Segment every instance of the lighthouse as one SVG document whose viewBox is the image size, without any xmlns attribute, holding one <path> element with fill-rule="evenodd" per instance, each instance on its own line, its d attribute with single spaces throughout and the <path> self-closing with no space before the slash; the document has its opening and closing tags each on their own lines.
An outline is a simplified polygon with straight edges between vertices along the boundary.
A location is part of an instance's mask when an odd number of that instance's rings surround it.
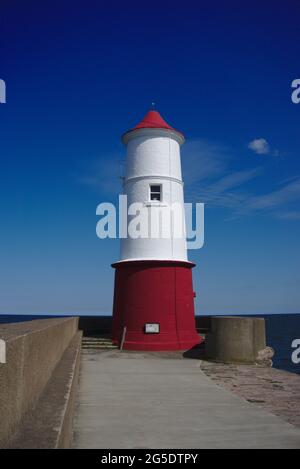
<svg viewBox="0 0 300 469">
<path fill-rule="evenodd" d="M 192 268 L 196 265 L 188 260 L 185 234 L 184 197 L 180 152 L 180 148 L 185 139 L 183 134 L 169 125 L 156 110 L 150 110 L 137 125 L 122 135 L 122 141 L 126 148 L 125 175 L 123 179 L 123 194 L 127 196 L 128 207 L 141 206 L 144 218 L 148 223 L 147 232 L 140 236 L 128 236 L 121 238 L 120 260 L 112 265 L 115 271 L 112 338 L 115 343 L 127 350 L 160 351 L 186 350 L 200 343 L 200 338 L 196 331 L 194 312 L 194 294 L 192 278 Z M 174 222 L 174 214 L 169 210 L 175 206 L 179 215 Z M 182 234 L 178 233 L 178 226 L 183 226 Z M 130 222 L 130 214 L 128 220 L 128 229 Z"/>
</svg>

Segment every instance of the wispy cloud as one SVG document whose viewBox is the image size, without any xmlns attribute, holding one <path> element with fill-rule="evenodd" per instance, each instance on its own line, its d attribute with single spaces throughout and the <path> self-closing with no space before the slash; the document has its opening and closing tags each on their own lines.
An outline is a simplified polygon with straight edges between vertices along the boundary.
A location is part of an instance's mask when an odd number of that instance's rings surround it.
<svg viewBox="0 0 300 469">
<path fill-rule="evenodd" d="M 80 175 L 76 176 L 77 181 L 82 184 L 89 186 L 94 190 L 102 194 L 109 195 L 114 195 L 119 193 L 121 189 L 121 182 L 120 178 L 123 174 L 123 159 L 118 155 L 104 155 L 97 159 L 92 159 L 89 163 L 88 167 L 83 170 Z"/>
<path fill-rule="evenodd" d="M 203 181 L 199 185 L 194 185 L 186 190 L 189 199 L 202 201 L 210 206 L 220 207 L 230 209 L 235 211 L 241 209 L 244 205 L 245 200 L 249 197 L 249 194 L 244 191 L 235 190 L 244 183 L 249 181 L 262 173 L 261 167 L 248 170 L 234 172 L 214 181 L 208 182 Z"/>
<path fill-rule="evenodd" d="M 246 205 L 247 210 L 268 210 L 280 207 L 281 206 L 299 200 L 300 196 L 300 178 L 299 178 L 283 186 L 281 189 L 270 192 L 264 195 L 254 196 L 248 199 Z"/>
<path fill-rule="evenodd" d="M 263 194 L 257 194 L 255 186 L 251 182 L 264 174 L 263 166 L 240 170 L 232 170 L 231 166 L 236 166 L 237 158 L 233 156 L 229 149 L 223 146 L 201 141 L 194 141 L 187 148 L 187 154 L 183 160 L 184 172 L 192 176 L 185 186 L 185 192 L 188 200 L 201 201 L 211 206 L 229 209 L 233 218 L 257 213 L 264 214 L 274 217 L 289 220 L 298 220 L 298 211 L 291 210 L 290 205 L 300 200 L 300 177 L 297 176 L 281 181 L 280 187 Z M 202 164 L 207 165 L 207 170 L 201 168 Z M 202 160 L 202 150 L 206 154 Z"/>
<path fill-rule="evenodd" d="M 300 211 L 290 211 L 284 212 L 285 211 L 277 213 L 275 214 L 276 218 L 283 220 L 300 220 Z"/>
<path fill-rule="evenodd" d="M 262 167 L 249 168 L 245 170 L 233 171 L 231 168 L 233 160 L 236 160 L 229 148 L 222 145 L 213 143 L 203 140 L 195 140 L 186 145 L 184 150 L 182 159 L 185 187 L 186 200 L 201 201 L 211 206 L 233 209 L 239 208 L 247 197 L 247 193 L 235 190 L 240 186 L 262 174 Z"/>
<path fill-rule="evenodd" d="M 237 171 L 223 177 L 219 180 L 213 184 L 211 190 L 217 193 L 222 193 L 229 189 L 235 188 L 248 181 L 260 175 L 263 171 L 262 167 L 257 167 L 252 169 L 241 171 Z"/>
<path fill-rule="evenodd" d="M 182 148 L 182 161 L 184 180 L 187 185 L 190 185 L 196 182 L 217 177 L 223 174 L 226 169 L 228 162 L 231 158 L 231 156 L 228 150 L 225 146 L 218 144 L 209 142 L 203 139 L 187 141 Z"/>
</svg>

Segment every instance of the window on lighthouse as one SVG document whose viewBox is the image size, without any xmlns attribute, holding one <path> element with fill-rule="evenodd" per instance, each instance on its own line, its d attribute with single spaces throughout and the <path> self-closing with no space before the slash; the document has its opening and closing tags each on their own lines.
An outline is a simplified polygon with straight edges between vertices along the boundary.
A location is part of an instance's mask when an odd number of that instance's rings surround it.
<svg viewBox="0 0 300 469">
<path fill-rule="evenodd" d="M 152 185 L 151 183 L 150 188 L 150 200 L 153 201 L 161 201 L 161 189 L 162 189 L 161 185 Z"/>
</svg>

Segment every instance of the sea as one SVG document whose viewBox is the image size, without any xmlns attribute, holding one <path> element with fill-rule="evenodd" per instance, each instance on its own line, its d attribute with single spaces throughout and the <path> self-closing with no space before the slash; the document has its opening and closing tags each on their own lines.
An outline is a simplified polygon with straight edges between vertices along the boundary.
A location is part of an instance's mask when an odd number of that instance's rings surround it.
<svg viewBox="0 0 300 469">
<path fill-rule="evenodd" d="M 267 345 L 273 348 L 275 352 L 273 359 L 273 366 L 276 368 L 288 371 L 294 373 L 300 374 L 300 314 L 268 314 L 266 315 L 255 315 L 258 317 L 264 317 L 266 326 Z M 0 323 L 11 323 L 51 317 L 61 317 L 70 316 L 70 314 L 48 315 L 22 315 L 0 314 Z M 86 314 L 85 316 L 90 316 L 90 314 Z M 72 314 L 77 316 L 79 314 Z M 96 316 L 95 312 L 93 315 Z"/>
</svg>

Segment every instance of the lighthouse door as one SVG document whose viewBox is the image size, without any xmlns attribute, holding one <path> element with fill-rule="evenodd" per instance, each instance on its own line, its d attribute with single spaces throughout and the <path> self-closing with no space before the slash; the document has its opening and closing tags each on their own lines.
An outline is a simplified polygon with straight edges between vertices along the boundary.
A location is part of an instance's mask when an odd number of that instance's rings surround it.
<svg viewBox="0 0 300 469">
<path fill-rule="evenodd" d="M 190 338 L 191 331 L 195 331 L 194 302 L 194 295 L 192 283 L 192 271 L 190 268 L 182 267 L 175 267 L 176 272 L 175 275 L 176 276 L 175 285 L 176 293 L 175 291 L 176 315 L 176 319 L 178 335 L 179 342 L 184 342 Z"/>
</svg>

